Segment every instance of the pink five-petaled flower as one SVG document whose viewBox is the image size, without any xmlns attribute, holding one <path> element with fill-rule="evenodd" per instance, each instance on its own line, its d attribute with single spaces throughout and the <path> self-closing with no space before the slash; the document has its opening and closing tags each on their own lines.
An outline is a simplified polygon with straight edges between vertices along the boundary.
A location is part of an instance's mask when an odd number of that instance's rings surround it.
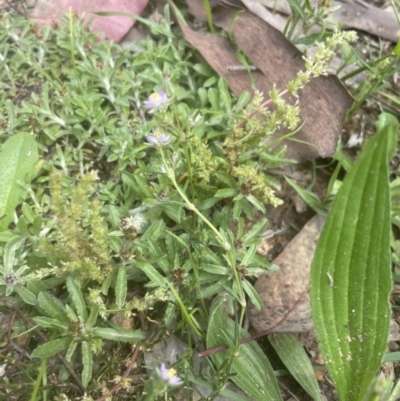
<svg viewBox="0 0 400 401">
<path fill-rule="evenodd" d="M 176 370 L 172 368 L 168 370 L 163 362 L 159 370 L 160 377 L 170 385 L 178 385 L 182 383 L 182 379 L 180 377 L 176 376 Z"/>
<path fill-rule="evenodd" d="M 156 132 L 154 135 L 150 135 L 146 137 L 147 142 L 144 142 L 148 145 L 153 146 L 153 145 L 164 146 L 168 144 L 170 140 L 170 136 L 169 134 Z"/>
<path fill-rule="evenodd" d="M 167 102 L 168 100 L 166 93 L 161 90 L 158 90 L 160 91 L 151 94 L 145 102 L 144 100 L 144 105 L 149 108 L 155 108 Z"/>
</svg>

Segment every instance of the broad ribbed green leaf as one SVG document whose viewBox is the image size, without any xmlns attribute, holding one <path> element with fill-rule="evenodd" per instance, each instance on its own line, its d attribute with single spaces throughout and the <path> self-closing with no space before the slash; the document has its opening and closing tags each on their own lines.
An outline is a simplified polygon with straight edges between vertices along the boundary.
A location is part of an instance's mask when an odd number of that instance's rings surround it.
<svg viewBox="0 0 400 401">
<path fill-rule="evenodd" d="M 286 367 L 292 375 L 314 400 L 318 401 L 322 401 L 322 400 L 316 376 L 310 361 L 304 349 L 295 338 L 292 334 L 273 334 L 268 337 L 270 342 Z"/>
<path fill-rule="evenodd" d="M 390 317 L 389 296 L 391 289 L 390 250 L 390 210 L 388 164 L 389 149 L 392 149 L 398 127 L 397 123 L 391 115 L 381 115 L 379 132 L 368 142 L 360 156 L 346 177 L 336 197 L 318 242 L 311 270 L 310 291 L 313 319 L 321 350 L 332 378 L 342 401 L 361 401 L 380 365 L 388 340 Z"/>
<path fill-rule="evenodd" d="M 233 359 L 231 371 L 237 374 L 231 379 L 255 401 L 280 401 L 282 400 L 273 370 L 269 362 L 261 348 L 254 341 L 240 346 Z M 207 348 L 211 348 L 222 345 L 226 345 L 231 349 L 213 354 L 212 358 L 218 370 L 226 359 L 230 357 L 235 343 L 235 333 L 237 330 L 233 321 L 224 313 L 224 296 L 218 296 L 213 302 L 211 309 L 207 334 Z M 240 332 L 241 338 L 249 337 L 249 334 L 241 328 Z"/>
<path fill-rule="evenodd" d="M 30 134 L 26 133 L 20 133 L 10 137 L 1 148 L 0 157 L 0 170 L 1 174 L 0 187 L 0 219 L 0 231 L 4 231 L 13 219 L 13 214 L 15 209 L 23 200 L 24 189 L 19 185 L 18 181 L 22 181 L 28 173 L 32 172 L 34 166 L 38 159 L 38 154 L 36 142 Z"/>
</svg>

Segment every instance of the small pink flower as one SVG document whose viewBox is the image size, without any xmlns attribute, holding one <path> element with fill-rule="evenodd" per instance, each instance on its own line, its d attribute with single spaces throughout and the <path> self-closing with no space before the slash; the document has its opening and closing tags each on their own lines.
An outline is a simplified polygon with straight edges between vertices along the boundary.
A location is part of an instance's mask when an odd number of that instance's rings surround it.
<svg viewBox="0 0 400 401">
<path fill-rule="evenodd" d="M 169 135 L 165 133 L 156 132 L 154 135 L 150 135 L 146 137 L 147 142 L 144 142 L 148 145 L 152 146 L 156 145 L 160 146 L 164 146 L 168 144 L 170 140 L 170 135 Z"/>
<path fill-rule="evenodd" d="M 161 90 L 157 91 L 159 92 L 152 93 L 146 101 L 144 101 L 144 105 L 149 108 L 155 108 L 167 102 L 168 100 L 166 93 Z"/>
<path fill-rule="evenodd" d="M 159 370 L 160 377 L 170 385 L 178 385 L 182 383 L 182 379 L 180 377 L 176 376 L 176 370 L 172 368 L 168 370 L 163 362 Z"/>
</svg>

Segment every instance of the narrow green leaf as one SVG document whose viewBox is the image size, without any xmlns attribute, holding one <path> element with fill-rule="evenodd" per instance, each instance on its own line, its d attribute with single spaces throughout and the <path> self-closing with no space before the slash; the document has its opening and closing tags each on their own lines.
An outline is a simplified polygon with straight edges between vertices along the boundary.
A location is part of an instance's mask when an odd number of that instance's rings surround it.
<svg viewBox="0 0 400 401">
<path fill-rule="evenodd" d="M 83 318 L 84 322 L 85 321 L 87 320 L 88 314 L 85 301 L 82 293 L 78 285 L 75 281 L 71 276 L 69 276 L 66 281 L 69 294 L 70 294 L 72 301 L 76 309 L 77 314 L 78 316 Z"/>
<path fill-rule="evenodd" d="M 204 262 L 201 266 L 201 269 L 205 271 L 213 274 L 224 275 L 229 275 L 231 272 L 231 270 L 224 266 L 211 264 L 205 263 Z"/>
<path fill-rule="evenodd" d="M 30 205 L 29 205 L 25 202 L 23 202 L 22 207 L 22 211 L 27 220 L 32 224 L 35 219 L 37 216 L 33 210 Z"/>
<path fill-rule="evenodd" d="M 139 262 L 135 265 L 138 267 L 145 273 L 150 280 L 159 286 L 164 287 L 166 284 L 166 279 L 150 264 L 146 262 Z"/>
<path fill-rule="evenodd" d="M 1 173 L 0 188 L 0 218 L 3 217 L 0 221 L 0 231 L 4 231 L 13 219 L 13 214 L 15 209 L 23 200 L 24 189 L 18 183 L 18 181 L 23 181 L 26 175 L 30 173 L 34 170 L 34 166 L 38 159 L 38 154 L 36 142 L 30 134 L 26 133 L 19 133 L 10 137 L 1 148 L 0 157 L 0 169 Z"/>
<path fill-rule="evenodd" d="M 383 359 L 382 357 L 382 362 L 396 362 L 400 361 L 400 352 L 392 352 L 384 354 Z"/>
<path fill-rule="evenodd" d="M 69 326 L 61 323 L 61 322 L 55 319 L 46 317 L 39 316 L 37 317 L 33 317 L 32 320 L 40 326 L 46 328 L 51 328 L 65 331 L 68 330 Z"/>
<path fill-rule="evenodd" d="M 38 303 L 41 308 L 51 317 L 56 318 L 66 323 L 69 323 L 69 320 L 65 310 L 65 308 L 61 301 L 57 298 L 50 294 L 42 291 L 38 296 Z"/>
<path fill-rule="evenodd" d="M 292 8 L 293 15 L 297 15 L 301 17 L 301 19 L 306 20 L 307 17 L 303 8 L 301 4 L 296 0 L 288 0 L 291 10 Z"/>
<path fill-rule="evenodd" d="M 247 195 L 245 198 L 254 206 L 260 211 L 263 213 L 267 212 L 266 211 L 265 206 L 256 198 L 252 195 Z"/>
<path fill-rule="evenodd" d="M 5 232 L 0 232 L 0 242 L 8 242 L 12 239 L 16 237 L 16 235 L 9 231 L 3 231 Z M 1 219 L 1 215 L 0 217 Z"/>
<path fill-rule="evenodd" d="M 231 378 L 241 389 L 245 391 L 252 400 L 259 401 L 273 401 L 282 400 L 273 370 L 269 362 L 261 348 L 254 341 L 240 346 L 236 352 L 231 365 L 231 371 L 237 374 Z M 224 313 L 224 296 L 219 295 L 214 301 L 211 308 L 207 336 L 207 348 L 211 348 L 222 345 L 226 345 L 231 349 L 213 354 L 212 358 L 218 370 L 227 358 L 232 357 L 232 349 L 235 343 L 235 331 L 237 334 L 237 329 L 236 324 Z M 241 338 L 249 337 L 249 334 L 244 330 L 240 328 L 240 334 Z"/>
<path fill-rule="evenodd" d="M 118 330 L 110 328 L 96 328 L 92 331 L 93 335 L 109 340 L 125 342 L 135 342 L 140 341 L 146 339 L 146 333 L 138 330 Z"/>
<path fill-rule="evenodd" d="M 253 260 L 257 250 L 257 246 L 256 245 L 252 245 L 247 251 L 241 262 L 241 265 L 245 267 L 247 267 Z"/>
<path fill-rule="evenodd" d="M 250 241 L 252 239 L 258 236 L 267 229 L 268 225 L 268 220 L 266 219 L 260 219 L 257 223 L 252 226 L 251 229 L 240 239 L 244 242 Z"/>
<path fill-rule="evenodd" d="M 67 349 L 72 341 L 72 337 L 64 337 L 59 339 L 53 340 L 46 343 L 37 347 L 32 353 L 32 358 L 36 357 L 39 358 L 47 358 L 53 356 L 62 351 Z"/>
<path fill-rule="evenodd" d="M 155 222 L 144 232 L 144 233 L 141 238 L 142 242 L 149 238 L 155 241 L 156 240 L 165 232 L 165 224 L 163 220 L 159 220 Z"/>
<path fill-rule="evenodd" d="M 391 288 L 390 251 L 390 208 L 388 162 L 388 154 L 398 129 L 397 121 L 389 115 L 383 115 L 378 133 L 368 142 L 359 158 L 350 170 L 337 194 L 318 242 L 311 270 L 310 293 L 313 318 L 320 347 L 330 373 L 342 401 L 361 401 L 380 365 L 387 345 L 390 320 L 389 296 Z"/>
<path fill-rule="evenodd" d="M 96 305 L 91 308 L 89 316 L 85 323 L 87 328 L 93 328 L 93 327 L 97 321 L 98 316 L 100 309 L 99 305 Z"/>
<path fill-rule="evenodd" d="M 68 348 L 66 353 L 65 355 L 66 359 L 68 362 L 72 362 L 78 343 L 77 341 L 72 341 Z"/>
<path fill-rule="evenodd" d="M 82 383 L 84 387 L 87 387 L 92 377 L 93 361 L 93 354 L 91 348 L 90 342 L 84 341 L 82 343 L 82 360 L 83 364 L 82 377 Z"/>
<path fill-rule="evenodd" d="M 225 398 L 229 399 L 233 401 L 251 401 L 250 399 L 239 394 L 233 391 L 226 388 L 222 390 L 221 390 L 219 394 L 221 396 Z M 208 381 L 200 378 L 189 373 L 188 372 L 187 376 L 190 381 L 196 384 L 206 388 L 210 390 L 214 390 L 214 385 Z"/>
<path fill-rule="evenodd" d="M 14 291 L 18 293 L 25 303 L 32 305 L 36 305 L 37 301 L 35 295 L 25 287 L 23 285 L 19 284 L 18 284 L 14 286 Z"/>
<path fill-rule="evenodd" d="M 285 179 L 296 191 L 299 195 L 304 201 L 304 202 L 318 213 L 321 214 L 325 214 L 324 209 L 323 209 L 321 200 L 319 199 L 317 195 L 310 191 L 305 189 L 300 186 L 293 180 L 287 177 L 285 177 Z"/>
<path fill-rule="evenodd" d="M 125 303 L 127 291 L 127 275 L 126 268 L 122 267 L 120 267 L 118 271 L 115 290 L 116 294 L 116 303 L 119 308 L 123 307 Z"/>
<path fill-rule="evenodd" d="M 310 396 L 316 401 L 322 401 L 318 383 L 315 374 L 314 370 L 308 357 L 304 349 L 295 338 L 292 334 L 273 334 L 268 337 L 270 342 L 286 367 L 292 375 Z"/>
<path fill-rule="evenodd" d="M 15 258 L 15 251 L 20 248 L 23 244 L 26 238 L 19 236 L 11 239 L 6 245 L 4 249 L 3 264 L 7 275 L 14 271 L 13 270 Z"/>
<path fill-rule="evenodd" d="M 255 289 L 253 285 L 252 285 L 246 280 L 242 280 L 241 283 L 243 288 L 248 296 L 249 296 L 250 300 L 255 307 L 260 311 L 263 309 L 263 303 L 259 295 Z"/>
<path fill-rule="evenodd" d="M 215 193 L 214 197 L 219 198 L 225 198 L 234 197 L 236 196 L 238 191 L 236 189 L 230 188 L 223 188 L 225 189 L 220 189 Z"/>
</svg>

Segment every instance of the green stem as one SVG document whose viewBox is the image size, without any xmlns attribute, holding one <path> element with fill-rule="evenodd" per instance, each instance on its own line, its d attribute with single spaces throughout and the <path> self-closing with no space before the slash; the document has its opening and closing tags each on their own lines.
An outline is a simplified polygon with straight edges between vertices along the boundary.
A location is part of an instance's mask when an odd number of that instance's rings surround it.
<svg viewBox="0 0 400 401">
<path fill-rule="evenodd" d="M 40 371 L 37 379 L 35 385 L 30 401 L 36 401 L 37 396 L 44 373 L 46 369 L 47 360 L 45 357 L 42 361 Z"/>
<path fill-rule="evenodd" d="M 167 284 L 179 305 L 183 314 L 194 331 L 199 337 L 202 337 L 202 333 L 200 332 L 198 328 L 193 321 L 192 317 L 190 316 L 183 303 L 179 295 L 173 286 L 167 281 Z"/>
<path fill-rule="evenodd" d="M 190 202 L 186 195 L 181 189 L 177 183 L 175 177 L 173 170 L 168 165 L 161 147 L 160 146 L 161 155 L 166 169 L 166 173 L 168 177 L 171 181 L 183 200 L 186 204 L 188 209 L 193 211 L 203 222 L 207 224 L 217 237 L 220 241 L 225 250 L 227 251 L 229 260 L 232 268 L 235 280 L 237 284 L 240 297 L 240 303 L 243 309 L 244 307 L 245 309 L 246 303 L 241 283 L 236 267 L 236 261 L 232 251 L 231 246 L 228 242 L 210 221 L 196 208 L 194 204 Z M 243 322 L 244 313 L 241 313 L 241 322 Z"/>
</svg>

